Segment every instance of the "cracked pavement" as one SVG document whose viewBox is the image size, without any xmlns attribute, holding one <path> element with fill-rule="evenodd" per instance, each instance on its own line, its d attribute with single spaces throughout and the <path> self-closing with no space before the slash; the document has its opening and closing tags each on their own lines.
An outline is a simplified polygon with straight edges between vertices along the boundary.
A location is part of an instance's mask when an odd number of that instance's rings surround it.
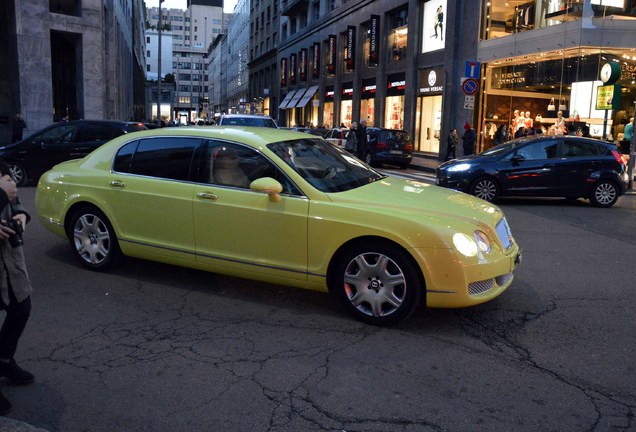
<svg viewBox="0 0 636 432">
<path fill-rule="evenodd" d="M 422 311 L 394 328 L 371 327 L 355 321 L 328 295 L 130 259 L 112 273 L 95 273 L 79 268 L 65 242 L 48 233 L 34 219 L 26 235 L 26 253 L 34 289 L 32 317 L 15 357 L 36 375 L 36 384 L 26 387 L 1 386 L 15 407 L 9 417 L 52 431 L 255 431 L 366 431 L 635 431 L 636 386 L 633 288 L 636 278 L 636 197 L 624 197 L 613 210 L 592 209 L 586 202 L 567 203 L 563 200 L 506 201 L 501 203 L 525 257 L 510 289 L 496 300 L 472 309 Z M 20 191 L 27 208 L 33 209 L 33 187 Z"/>
</svg>

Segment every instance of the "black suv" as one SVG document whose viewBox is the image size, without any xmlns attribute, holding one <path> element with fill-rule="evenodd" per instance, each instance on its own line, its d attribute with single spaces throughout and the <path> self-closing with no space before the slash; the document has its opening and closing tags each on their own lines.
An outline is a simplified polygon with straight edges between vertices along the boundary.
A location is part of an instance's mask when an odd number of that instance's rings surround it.
<svg viewBox="0 0 636 432">
<path fill-rule="evenodd" d="M 142 123 L 105 120 L 76 120 L 74 121 L 56 123 L 41 130 L 21 141 L 0 147 L 0 158 L 4 159 L 11 169 L 18 186 L 26 185 L 30 180 L 37 181 L 40 175 L 55 165 L 66 160 L 82 158 L 109 140 L 126 133 L 147 129 Z"/>
<path fill-rule="evenodd" d="M 385 163 L 392 165 L 398 165 L 401 169 L 406 169 L 412 161 L 413 146 L 407 131 L 402 130 L 368 127 L 367 129 L 368 145 L 368 149 L 365 160 L 369 165 L 374 166 Z"/>
<path fill-rule="evenodd" d="M 540 136 L 516 139 L 492 148 L 476 156 L 471 156 L 446 162 L 438 167 L 436 181 L 438 185 L 463 191 L 489 201 L 494 201 L 500 196 L 527 196 L 564 197 L 570 199 L 586 198 L 596 207 L 611 207 L 626 190 L 628 178 L 624 161 L 614 144 L 598 140 L 573 136 Z"/>
</svg>

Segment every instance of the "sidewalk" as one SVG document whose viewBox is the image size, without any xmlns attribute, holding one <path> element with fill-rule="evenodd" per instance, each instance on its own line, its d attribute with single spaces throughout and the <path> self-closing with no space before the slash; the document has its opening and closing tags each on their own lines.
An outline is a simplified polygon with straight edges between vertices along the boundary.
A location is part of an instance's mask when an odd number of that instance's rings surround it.
<svg viewBox="0 0 636 432">
<path fill-rule="evenodd" d="M 438 156 L 433 154 L 417 152 L 414 152 L 411 164 L 408 168 L 424 172 L 433 176 L 435 176 L 436 169 L 441 163 L 437 158 Z"/>
</svg>

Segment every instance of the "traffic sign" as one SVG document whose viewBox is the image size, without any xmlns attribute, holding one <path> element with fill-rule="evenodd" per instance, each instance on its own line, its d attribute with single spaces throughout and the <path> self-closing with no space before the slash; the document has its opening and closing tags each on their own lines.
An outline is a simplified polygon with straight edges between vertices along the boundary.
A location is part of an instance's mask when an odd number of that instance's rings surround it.
<svg viewBox="0 0 636 432">
<path fill-rule="evenodd" d="M 472 78 L 466 78 L 462 83 L 462 89 L 466 95 L 472 95 L 476 93 L 479 89 L 479 83 L 476 79 Z"/>
<path fill-rule="evenodd" d="M 464 105 L 464 109 L 474 109 L 475 96 L 469 95 L 465 95 Z"/>
<path fill-rule="evenodd" d="M 465 76 L 469 78 L 479 78 L 480 76 L 480 62 L 472 61 L 466 61 L 465 68 Z"/>
</svg>

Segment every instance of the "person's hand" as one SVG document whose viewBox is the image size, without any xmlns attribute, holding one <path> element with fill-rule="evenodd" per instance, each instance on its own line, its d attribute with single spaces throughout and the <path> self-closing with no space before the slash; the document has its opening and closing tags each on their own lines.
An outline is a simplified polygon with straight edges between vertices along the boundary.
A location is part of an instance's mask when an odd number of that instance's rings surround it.
<svg viewBox="0 0 636 432">
<path fill-rule="evenodd" d="M 3 221 L 0 221 L 0 239 L 7 239 L 16 233 L 15 232 L 15 231 L 7 226 L 5 220 L 1 220 Z"/>
<path fill-rule="evenodd" d="M 26 214 L 22 213 L 18 213 L 20 214 L 16 214 L 13 218 L 15 220 L 19 220 L 21 223 L 23 232 L 24 231 L 26 231 L 27 219 L 27 218 Z"/>
<path fill-rule="evenodd" d="M 16 184 L 13 180 L 10 175 L 5 175 L 0 178 L 0 189 L 4 190 L 9 200 L 9 201 L 13 201 L 17 197 L 18 191 Z"/>
</svg>

